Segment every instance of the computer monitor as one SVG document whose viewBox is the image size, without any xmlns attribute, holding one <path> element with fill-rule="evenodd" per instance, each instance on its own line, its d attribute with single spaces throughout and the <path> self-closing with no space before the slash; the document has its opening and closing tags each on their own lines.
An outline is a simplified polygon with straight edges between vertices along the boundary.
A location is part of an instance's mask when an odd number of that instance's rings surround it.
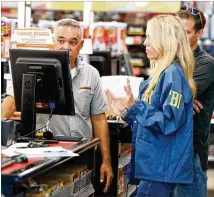
<svg viewBox="0 0 214 197">
<path fill-rule="evenodd" d="M 97 69 L 100 74 L 101 78 L 103 76 L 110 76 L 112 75 L 111 66 L 111 52 L 109 51 L 93 51 L 93 54 L 90 54 L 89 57 L 89 61 L 91 65 Z"/>
<path fill-rule="evenodd" d="M 69 51 L 38 50 L 16 49 L 10 49 L 10 58 L 12 77 L 14 92 L 16 108 L 17 111 L 21 111 L 21 116 L 20 135 L 23 136 L 28 134 L 35 130 L 36 118 L 36 113 L 42 113 L 49 114 L 53 111 L 53 114 L 64 115 L 75 115 L 74 101 L 72 87 L 72 83 L 69 66 Z M 54 111 L 50 110 L 51 106 L 54 107 Z"/>
</svg>

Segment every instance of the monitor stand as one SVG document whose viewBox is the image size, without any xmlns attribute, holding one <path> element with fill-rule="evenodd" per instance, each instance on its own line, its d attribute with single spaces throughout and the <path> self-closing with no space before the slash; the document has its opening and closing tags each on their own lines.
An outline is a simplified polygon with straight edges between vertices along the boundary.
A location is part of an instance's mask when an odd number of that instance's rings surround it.
<svg viewBox="0 0 214 197">
<path fill-rule="evenodd" d="M 21 113 L 20 132 L 20 137 L 27 135 L 34 131 L 36 126 L 36 85 L 37 81 L 36 76 L 35 74 L 23 74 L 22 81 L 22 88 L 21 107 Z M 32 135 L 28 135 L 28 137 L 33 137 L 34 135 L 34 133 L 30 134 Z"/>
</svg>

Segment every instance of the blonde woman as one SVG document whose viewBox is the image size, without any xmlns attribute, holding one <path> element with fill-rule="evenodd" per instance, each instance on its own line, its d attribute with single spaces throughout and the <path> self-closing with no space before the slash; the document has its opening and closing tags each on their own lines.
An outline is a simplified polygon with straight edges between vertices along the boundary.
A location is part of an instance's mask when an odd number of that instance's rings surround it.
<svg viewBox="0 0 214 197">
<path fill-rule="evenodd" d="M 156 16 L 148 22 L 145 43 L 147 56 L 150 60 L 152 71 L 150 78 L 142 83 L 139 88 L 139 94 L 137 102 L 134 100 L 128 79 L 127 84 L 124 88 L 126 95 L 126 99 L 127 103 L 125 108 L 120 102 L 109 90 L 106 90 L 107 99 L 109 106 L 113 110 L 115 114 L 121 116 L 132 128 L 132 157 L 131 162 L 132 166 L 130 176 L 130 182 L 140 181 L 137 193 L 137 197 L 164 197 L 171 196 L 177 184 L 180 183 L 187 184 L 192 182 L 193 176 L 193 162 L 194 158 L 193 147 L 193 99 L 196 93 L 196 89 L 193 77 L 194 64 L 193 55 L 184 29 L 178 18 L 168 15 Z"/>
</svg>

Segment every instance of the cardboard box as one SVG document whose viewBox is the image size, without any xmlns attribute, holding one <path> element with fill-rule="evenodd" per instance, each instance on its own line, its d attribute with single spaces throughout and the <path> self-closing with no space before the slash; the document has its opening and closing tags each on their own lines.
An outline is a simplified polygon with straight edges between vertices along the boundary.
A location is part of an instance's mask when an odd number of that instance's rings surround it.
<svg viewBox="0 0 214 197">
<path fill-rule="evenodd" d="M 43 176 L 46 177 L 50 177 L 53 179 L 59 179 L 63 180 L 64 184 L 65 188 L 66 187 L 71 184 L 73 184 L 70 188 L 70 193 L 76 194 L 75 193 L 81 190 L 82 186 L 86 184 L 88 182 L 86 178 L 88 178 L 83 176 L 88 172 L 87 167 L 86 165 L 78 165 L 66 164 L 62 164 L 49 171 Z M 82 179 L 80 178 L 85 177 Z"/>
<path fill-rule="evenodd" d="M 57 174 L 47 173 L 46 175 L 45 173 L 43 177 L 45 178 L 49 178 L 53 180 L 62 180 L 64 185 L 65 186 L 75 181 L 77 179 L 74 177 L 77 177 L 76 173 L 61 173 Z"/>
<path fill-rule="evenodd" d="M 51 196 L 55 193 L 62 189 L 63 187 L 63 181 L 59 181 L 51 180 L 47 178 L 42 177 L 39 177 L 35 178 L 35 181 L 39 184 L 43 186 L 43 191 L 39 192 L 40 191 L 35 191 L 27 190 L 25 194 L 25 197 L 47 197 Z"/>
<path fill-rule="evenodd" d="M 87 173 L 88 169 L 87 171 L 87 166 L 85 165 L 78 165 L 66 164 L 62 164 L 58 166 L 50 171 L 49 172 L 49 173 L 60 174 L 68 173 L 73 174 L 74 172 L 77 176 L 76 178 L 75 176 L 75 180 L 77 178 L 82 178 L 80 177 Z"/>
<path fill-rule="evenodd" d="M 123 168 L 119 168 L 118 171 L 118 185 L 117 183 L 118 187 L 118 193 L 117 191 L 118 195 L 122 193 L 123 191 L 124 193 L 124 175 Z"/>
</svg>

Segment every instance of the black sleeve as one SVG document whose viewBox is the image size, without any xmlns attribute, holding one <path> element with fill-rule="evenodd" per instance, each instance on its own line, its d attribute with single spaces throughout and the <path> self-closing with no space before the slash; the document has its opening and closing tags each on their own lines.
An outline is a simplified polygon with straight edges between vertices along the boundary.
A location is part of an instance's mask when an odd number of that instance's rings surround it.
<svg viewBox="0 0 214 197">
<path fill-rule="evenodd" d="M 197 89 L 197 97 L 198 97 L 206 91 L 206 90 L 214 80 L 214 63 L 209 61 L 200 61 L 200 65 L 196 66 L 193 76 L 196 83 Z"/>
</svg>

